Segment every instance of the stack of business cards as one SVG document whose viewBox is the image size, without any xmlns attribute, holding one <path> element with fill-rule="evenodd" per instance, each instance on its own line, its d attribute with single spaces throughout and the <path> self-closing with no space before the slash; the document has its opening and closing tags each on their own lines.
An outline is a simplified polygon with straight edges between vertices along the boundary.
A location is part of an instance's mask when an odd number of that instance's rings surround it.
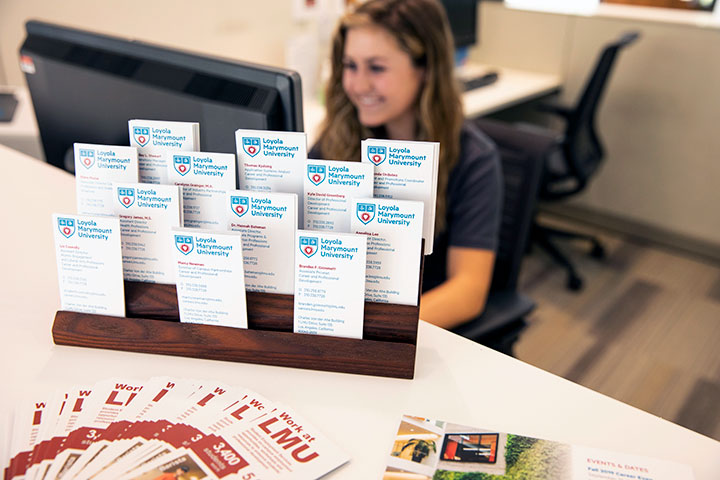
<svg viewBox="0 0 720 480">
<path fill-rule="evenodd" d="M 114 213 L 119 216 L 122 236 L 122 256 L 124 276 L 126 280 L 154 283 L 162 283 L 171 284 L 175 282 L 174 254 L 171 248 L 172 244 L 171 228 L 182 226 L 182 217 L 179 187 L 172 185 L 160 185 L 129 183 L 112 184 L 116 197 L 114 205 Z"/>
<path fill-rule="evenodd" d="M 383 199 L 357 199 L 353 201 L 353 215 L 351 219 L 353 233 L 367 235 L 367 263 L 365 297 L 366 301 L 411 305 L 418 305 L 418 291 L 420 279 L 421 248 L 423 217 L 423 202 Z"/>
<path fill-rule="evenodd" d="M 245 274 L 245 287 L 249 291 L 285 294 L 293 294 L 293 279 L 294 241 L 297 222 L 297 194 L 253 192 L 237 190 L 226 193 L 227 229 L 242 233 Z"/>
<path fill-rule="evenodd" d="M 178 305 L 181 322 L 243 328 L 247 328 L 247 317 L 243 265 L 243 252 L 240 233 L 230 232 L 212 232 L 186 228 L 173 230 Z"/>
<path fill-rule="evenodd" d="M 362 339 L 364 311 L 364 297 L 366 258 L 366 236 L 361 235 L 330 233 L 322 233 L 314 231 L 298 231 L 296 235 L 294 314 L 294 332 Z"/>
<path fill-rule="evenodd" d="M 62 310 L 117 316 L 125 316 L 125 306 L 123 276 L 121 257 L 121 240 L 119 219 L 111 217 L 98 217 L 54 214 L 53 222 L 61 305 Z"/>
<path fill-rule="evenodd" d="M 373 166 L 365 163 L 336 161 L 308 160 L 306 164 L 306 174 L 304 178 L 304 216 L 305 228 L 309 230 L 327 230 L 339 232 L 350 232 L 350 220 L 351 202 L 353 198 L 368 198 L 373 196 Z"/>
<path fill-rule="evenodd" d="M 183 219 L 184 227 L 211 229 L 225 229 L 225 213 L 224 204 L 227 190 L 235 190 L 236 180 L 236 169 L 235 158 L 234 154 L 218 153 L 201 153 L 191 152 L 174 151 L 166 153 L 170 160 L 168 167 L 168 183 L 182 187 Z"/>
<path fill-rule="evenodd" d="M 165 184 L 168 182 L 167 171 L 168 160 L 166 151 L 171 150 L 200 151 L 199 123 L 147 120 L 141 120 L 135 119 L 128 122 L 130 141 L 130 145 L 138 148 L 139 170 L 140 182 L 145 183 Z"/>
<path fill-rule="evenodd" d="M 268 192 L 293 193 L 297 195 L 300 202 L 299 212 L 303 212 L 302 202 L 303 188 L 303 178 L 302 174 L 307 154 L 307 141 L 306 134 L 302 132 L 284 132 L 240 129 L 236 131 L 236 139 L 239 189 L 246 190 Z"/>
<path fill-rule="evenodd" d="M 74 150 L 77 208 L 77 213 L 83 215 L 112 215 L 115 198 L 113 194 L 112 183 L 129 183 L 138 182 L 138 162 L 137 149 L 133 147 L 74 143 Z"/>
<path fill-rule="evenodd" d="M 146 380 L 112 378 L 90 385 L 70 386 L 66 389 L 32 398 L 19 405 L 14 416 L 9 464 L 5 469 L 5 479 L 42 479 L 55 478 L 85 480 L 180 478 L 187 479 L 317 479 L 346 463 L 350 458 L 305 419 L 292 409 L 271 401 L 249 389 L 231 386 L 213 381 L 163 377 L 156 377 Z"/>
<path fill-rule="evenodd" d="M 422 201 L 424 205 L 423 237 L 425 241 L 425 255 L 431 255 L 433 248 L 439 152 L 439 142 L 421 142 L 368 139 L 361 142 L 362 161 L 375 165 L 374 197 L 381 198 Z"/>
</svg>

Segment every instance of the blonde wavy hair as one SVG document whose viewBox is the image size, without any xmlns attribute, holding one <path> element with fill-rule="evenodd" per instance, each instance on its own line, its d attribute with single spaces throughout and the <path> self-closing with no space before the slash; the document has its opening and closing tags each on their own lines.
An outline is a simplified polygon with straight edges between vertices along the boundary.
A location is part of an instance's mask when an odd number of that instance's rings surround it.
<svg viewBox="0 0 720 480">
<path fill-rule="evenodd" d="M 361 4 L 342 18 L 333 39 L 331 57 L 331 76 L 326 89 L 326 116 L 321 128 L 321 136 L 318 144 L 324 157 L 330 159 L 359 161 L 361 156 L 361 140 L 368 138 L 383 138 L 383 129 L 370 129 L 362 125 L 359 121 L 356 109 L 347 96 L 342 85 L 343 63 L 346 35 L 349 29 L 362 26 L 378 26 L 383 28 L 396 39 L 401 49 L 408 53 L 415 66 L 424 68 L 425 76 L 416 103 L 417 125 L 416 141 L 435 141 L 440 143 L 436 216 L 436 234 L 444 230 L 447 205 L 446 193 L 449 175 L 456 163 L 460 152 L 460 135 L 463 119 L 462 105 L 459 88 L 454 76 L 454 46 L 447 18 L 443 8 L 436 0 L 370 0 Z"/>
</svg>

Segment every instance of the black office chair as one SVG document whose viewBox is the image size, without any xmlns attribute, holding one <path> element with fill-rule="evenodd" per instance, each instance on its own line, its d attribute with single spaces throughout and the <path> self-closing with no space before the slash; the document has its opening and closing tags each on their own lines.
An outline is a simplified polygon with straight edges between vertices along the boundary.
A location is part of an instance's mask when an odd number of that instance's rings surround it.
<svg viewBox="0 0 720 480">
<path fill-rule="evenodd" d="M 476 120 L 478 125 L 497 145 L 500 152 L 504 185 L 502 215 L 497 252 L 491 287 L 484 312 L 478 318 L 452 329 L 455 333 L 512 356 L 513 345 L 526 325 L 524 317 L 534 309 L 535 304 L 531 299 L 517 291 L 517 281 L 529 237 L 532 220 L 535 211 L 537 194 L 545 154 L 555 143 L 555 138 L 519 130 L 509 124 L 487 119 Z"/>
<path fill-rule="evenodd" d="M 552 149 L 546 159 L 539 195 L 540 201 L 555 201 L 567 198 L 582 191 L 598 168 L 604 156 L 604 148 L 595 127 L 597 108 L 606 89 L 608 79 L 619 51 L 639 38 L 639 32 L 627 32 L 615 41 L 605 46 L 593 72 L 575 108 L 570 108 L 554 105 L 540 105 L 542 111 L 562 117 L 565 122 L 564 134 L 558 137 L 558 148 Z M 597 238 L 588 235 L 542 226 L 536 220 L 533 224 L 532 235 L 533 241 L 550 254 L 555 261 L 566 268 L 568 272 L 567 287 L 572 290 L 582 289 L 582 280 L 569 258 L 551 241 L 551 237 L 583 239 L 592 243 L 591 255 L 596 258 L 604 258 L 604 250 Z"/>
</svg>

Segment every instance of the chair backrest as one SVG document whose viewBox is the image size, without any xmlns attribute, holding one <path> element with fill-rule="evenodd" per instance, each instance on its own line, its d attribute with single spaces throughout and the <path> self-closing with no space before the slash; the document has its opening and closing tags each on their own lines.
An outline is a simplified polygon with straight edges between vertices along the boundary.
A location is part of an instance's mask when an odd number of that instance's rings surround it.
<svg viewBox="0 0 720 480">
<path fill-rule="evenodd" d="M 620 49 L 631 44 L 639 38 L 639 32 L 627 32 L 618 39 L 606 45 L 601 53 L 594 69 L 577 104 L 568 117 L 563 152 L 568 162 L 569 173 L 583 186 L 598 167 L 604 155 L 604 149 L 596 131 L 595 124 L 597 108 L 605 92 L 609 77 Z"/>
<path fill-rule="evenodd" d="M 555 135 L 547 135 L 518 129 L 510 124 L 488 119 L 480 119 L 475 122 L 497 145 L 500 153 L 504 184 L 502 214 L 496 258 L 492 281 L 491 290 L 515 290 L 517 281 L 527 244 L 535 208 L 544 159 L 550 149 L 558 147 Z"/>
</svg>

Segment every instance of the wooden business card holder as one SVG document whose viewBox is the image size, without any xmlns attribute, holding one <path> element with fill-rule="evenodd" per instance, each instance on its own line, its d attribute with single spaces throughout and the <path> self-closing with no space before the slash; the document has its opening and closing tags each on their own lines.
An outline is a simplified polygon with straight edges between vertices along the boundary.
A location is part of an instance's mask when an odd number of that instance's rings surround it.
<svg viewBox="0 0 720 480">
<path fill-rule="evenodd" d="M 174 285 L 142 283 L 125 281 L 126 317 L 119 317 L 63 311 L 56 312 L 52 333 L 55 344 L 241 362 L 410 379 L 414 376 L 419 307 L 384 303 L 365 302 L 363 339 L 357 339 L 293 333 L 293 295 L 246 292 L 248 329 L 185 323 L 179 321 L 176 289 Z"/>
</svg>

